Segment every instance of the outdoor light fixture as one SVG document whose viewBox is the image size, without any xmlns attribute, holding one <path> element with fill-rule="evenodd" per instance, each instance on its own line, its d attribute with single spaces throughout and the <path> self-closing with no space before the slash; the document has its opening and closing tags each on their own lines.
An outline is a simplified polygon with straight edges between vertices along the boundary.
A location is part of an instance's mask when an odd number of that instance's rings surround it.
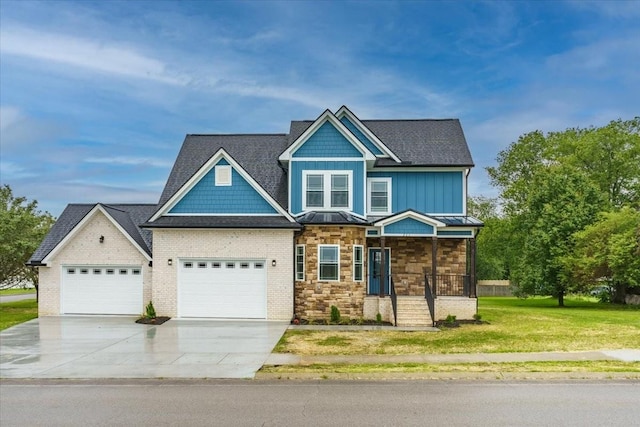
<svg viewBox="0 0 640 427">
<path fill-rule="evenodd" d="M 171 266 L 172 264 L 172 259 L 168 259 L 168 265 Z"/>
<path fill-rule="evenodd" d="M 277 260 L 273 259 L 271 265 L 272 263 L 272 267 L 276 267 L 276 261 Z"/>
<path fill-rule="evenodd" d="M 99 241 L 100 243 L 104 243 L 104 236 L 101 235 L 99 239 Z"/>
</svg>

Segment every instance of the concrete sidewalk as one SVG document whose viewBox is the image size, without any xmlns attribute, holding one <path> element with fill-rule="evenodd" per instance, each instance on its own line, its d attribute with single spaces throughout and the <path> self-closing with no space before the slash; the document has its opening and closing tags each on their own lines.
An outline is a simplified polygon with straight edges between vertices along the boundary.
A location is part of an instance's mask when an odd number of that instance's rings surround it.
<svg viewBox="0 0 640 427">
<path fill-rule="evenodd" d="M 485 363 L 529 362 L 544 361 L 598 361 L 607 360 L 631 362 L 640 362 L 640 349 L 622 349 L 620 350 L 584 351 L 570 352 L 546 352 L 524 353 L 478 353 L 456 354 L 418 354 L 396 355 L 364 355 L 350 356 L 336 355 L 314 356 L 302 356 L 291 354 L 272 353 L 264 364 L 273 366 L 282 365 L 342 364 L 385 364 L 408 363 L 443 364 Z"/>
</svg>

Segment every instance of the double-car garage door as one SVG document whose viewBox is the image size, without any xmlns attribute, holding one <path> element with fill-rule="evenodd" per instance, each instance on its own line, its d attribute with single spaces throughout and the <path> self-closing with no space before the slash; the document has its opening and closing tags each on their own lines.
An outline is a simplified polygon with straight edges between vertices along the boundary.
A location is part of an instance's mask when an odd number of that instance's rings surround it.
<svg viewBox="0 0 640 427">
<path fill-rule="evenodd" d="M 142 270 L 140 266 L 112 266 L 97 265 L 93 266 L 64 266 L 62 273 L 62 286 L 61 313 L 66 314 L 126 314 L 130 315 L 141 314 L 143 307 L 143 287 Z"/>
<path fill-rule="evenodd" d="M 178 265 L 178 317 L 240 318 L 255 319 L 266 319 L 266 265 L 264 260 L 253 260 L 181 259 Z"/>
</svg>

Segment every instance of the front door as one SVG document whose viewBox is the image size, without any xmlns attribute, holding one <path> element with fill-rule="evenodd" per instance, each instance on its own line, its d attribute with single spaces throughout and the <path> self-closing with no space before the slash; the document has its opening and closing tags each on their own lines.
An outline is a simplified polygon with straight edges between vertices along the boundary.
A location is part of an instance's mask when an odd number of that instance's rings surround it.
<svg viewBox="0 0 640 427">
<path fill-rule="evenodd" d="M 368 288 L 368 294 L 373 295 L 377 295 L 380 293 L 381 271 L 381 252 L 380 248 L 370 248 L 368 262 L 369 269 Z M 390 248 L 385 248 L 386 278 L 384 288 L 385 295 L 390 295 L 390 287 L 389 287 L 391 271 L 390 266 Z"/>
</svg>

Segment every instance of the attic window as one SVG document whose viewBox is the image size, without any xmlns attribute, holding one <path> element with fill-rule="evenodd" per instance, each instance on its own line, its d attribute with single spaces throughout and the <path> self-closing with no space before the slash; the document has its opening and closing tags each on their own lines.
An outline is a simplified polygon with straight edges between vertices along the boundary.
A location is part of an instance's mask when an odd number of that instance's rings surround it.
<svg viewBox="0 0 640 427">
<path fill-rule="evenodd" d="M 232 186 L 232 170 L 230 165 L 216 165 L 215 168 L 215 186 Z"/>
</svg>

